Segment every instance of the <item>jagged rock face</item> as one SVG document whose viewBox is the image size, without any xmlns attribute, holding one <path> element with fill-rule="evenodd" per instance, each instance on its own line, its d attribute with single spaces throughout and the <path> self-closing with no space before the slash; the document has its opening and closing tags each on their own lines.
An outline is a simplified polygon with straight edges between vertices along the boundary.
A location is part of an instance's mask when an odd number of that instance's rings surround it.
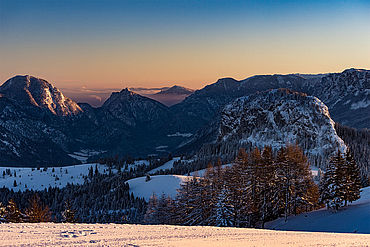
<svg viewBox="0 0 370 247">
<path fill-rule="evenodd" d="M 82 110 L 77 103 L 66 97 L 56 88 L 46 81 L 42 79 L 27 75 L 25 76 L 16 76 L 10 79 L 3 84 L 0 88 L 0 93 L 9 99 L 13 100 L 21 104 L 31 105 L 42 108 L 47 109 L 52 113 L 59 116 L 66 116 L 75 115 L 82 112 Z"/>
<path fill-rule="evenodd" d="M 21 106 L 8 98 L 0 97 L 0 164 L 8 166 L 36 166 L 69 164 L 78 162 L 67 155 L 67 151 L 70 146 L 74 145 L 74 141 L 72 137 L 64 133 L 64 125 L 52 118 L 53 114 L 47 115 L 43 110 L 36 107 L 31 110 Z"/>
<path fill-rule="evenodd" d="M 135 126 L 139 123 L 148 123 L 158 121 L 162 121 L 167 118 L 169 118 L 169 111 L 167 107 L 160 103 L 156 101 L 140 95 L 130 91 L 127 89 L 125 89 L 120 92 L 114 92 L 105 102 L 101 109 L 110 114 L 121 121 L 130 126 Z"/>
<path fill-rule="evenodd" d="M 297 74 L 287 75 L 261 75 L 255 76 L 239 81 L 229 78 L 221 79 L 215 83 L 195 92 L 180 103 L 170 108 L 178 115 L 178 122 L 183 123 L 181 127 L 192 133 L 207 125 L 219 112 L 225 105 L 242 96 L 247 96 L 259 92 L 271 89 L 288 88 L 296 91 L 303 92 L 316 97 L 323 101 L 328 107 L 334 120 L 346 125 L 357 128 L 370 128 L 370 70 L 363 70 L 349 69 L 341 73 L 337 73 L 314 75 L 301 75 Z"/>
<path fill-rule="evenodd" d="M 334 120 L 343 124 L 358 128 L 370 128 L 370 70 L 353 69 L 349 69 L 339 73 L 328 74 L 322 77 L 309 79 L 306 83 L 305 87 L 305 91 L 317 97 L 327 105 Z"/>
<path fill-rule="evenodd" d="M 336 133 L 334 126 L 334 122 L 330 117 L 328 109 L 318 98 L 286 89 L 275 89 L 266 92 L 258 93 L 248 96 L 239 98 L 224 108 L 221 115 L 220 125 L 217 142 L 239 141 L 241 143 L 249 143 L 253 146 L 263 147 L 269 145 L 277 149 L 289 143 L 297 143 L 310 156 L 317 156 L 328 157 L 328 155 L 334 153 L 338 148 L 343 151 L 347 148 L 342 140 Z"/>
</svg>

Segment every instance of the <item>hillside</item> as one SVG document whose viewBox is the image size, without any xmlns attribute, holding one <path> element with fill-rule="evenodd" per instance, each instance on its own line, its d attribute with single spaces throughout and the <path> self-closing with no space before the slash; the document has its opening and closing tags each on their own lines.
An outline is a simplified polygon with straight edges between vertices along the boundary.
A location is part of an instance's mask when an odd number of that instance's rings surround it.
<svg viewBox="0 0 370 247">
<path fill-rule="evenodd" d="M 298 231 L 325 232 L 336 232 L 359 233 L 365 233 L 370 234 L 370 187 L 362 188 L 361 198 L 345 208 L 340 209 L 337 213 L 330 210 L 323 209 L 306 213 L 296 216 L 289 217 L 286 223 L 283 218 L 267 223 L 266 227 L 270 229 Z"/>
<path fill-rule="evenodd" d="M 4 167 L 0 167 L 0 188 L 5 187 L 11 189 L 15 191 L 36 190 L 42 190 L 46 188 L 53 187 L 63 188 L 68 184 L 84 184 L 84 177 L 88 176 L 90 167 L 91 168 L 95 169 L 96 165 L 99 172 L 103 174 L 108 174 L 108 169 L 105 165 L 95 164 L 83 164 L 81 165 L 68 166 L 60 167 L 50 167 L 46 169 L 42 168 L 38 170 L 35 168 L 24 168 Z M 17 186 L 14 186 L 14 181 L 16 181 Z"/>
<path fill-rule="evenodd" d="M 158 175 L 156 176 L 151 176 L 151 179 L 148 181 L 146 181 L 146 177 L 140 177 L 132 179 L 127 181 L 130 187 L 130 192 L 134 193 L 135 197 L 143 197 L 147 202 L 154 192 L 158 198 L 164 194 L 167 196 L 175 197 L 177 193 L 177 189 L 179 189 L 182 182 L 186 181 L 191 178 L 190 176 L 172 175 Z"/>
</svg>

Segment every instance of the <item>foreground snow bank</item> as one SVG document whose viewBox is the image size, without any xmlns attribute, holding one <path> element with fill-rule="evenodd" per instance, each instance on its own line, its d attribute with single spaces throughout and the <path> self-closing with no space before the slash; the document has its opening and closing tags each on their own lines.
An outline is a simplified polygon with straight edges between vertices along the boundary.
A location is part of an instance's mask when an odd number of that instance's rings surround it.
<svg viewBox="0 0 370 247">
<path fill-rule="evenodd" d="M 337 212 L 330 210 L 323 209 L 290 217 L 286 223 L 282 218 L 266 224 L 266 228 L 284 230 L 307 231 L 327 232 L 370 233 L 370 187 L 362 188 L 361 198 L 345 208 L 341 209 Z"/>
<path fill-rule="evenodd" d="M 234 228 L 200 227 L 170 226 L 162 225 L 156 226 L 104 224 L 75 224 L 33 223 L 10 224 L 0 224 L 0 246 L 210 246 L 214 247 L 219 246 L 223 247 L 228 246 L 343 246 L 367 246 L 370 241 L 370 235 L 360 234 L 326 233 L 298 232 L 290 232 L 265 230 Z"/>
</svg>

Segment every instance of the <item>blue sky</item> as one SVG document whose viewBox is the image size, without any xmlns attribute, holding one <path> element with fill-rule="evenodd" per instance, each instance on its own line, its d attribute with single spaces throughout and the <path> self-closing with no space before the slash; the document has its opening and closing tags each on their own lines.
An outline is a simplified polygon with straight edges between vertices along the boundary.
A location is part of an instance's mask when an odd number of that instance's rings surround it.
<svg viewBox="0 0 370 247">
<path fill-rule="evenodd" d="M 0 78 L 2 82 L 16 74 L 30 74 L 42 77 L 53 82 L 59 87 L 84 87 L 99 88 L 110 87 L 167 86 L 175 83 L 194 88 L 199 88 L 222 77 L 229 76 L 240 79 L 256 74 L 287 73 L 306 73 L 335 72 L 350 67 L 370 68 L 370 1 L 277 1 L 175 0 L 119 1 L 107 0 L 103 1 L 89 0 L 0 0 Z"/>
</svg>

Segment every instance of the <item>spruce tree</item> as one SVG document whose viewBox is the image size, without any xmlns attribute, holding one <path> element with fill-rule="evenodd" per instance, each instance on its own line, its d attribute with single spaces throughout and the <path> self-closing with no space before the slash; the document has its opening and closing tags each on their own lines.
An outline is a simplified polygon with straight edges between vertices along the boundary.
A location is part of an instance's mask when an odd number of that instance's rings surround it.
<svg viewBox="0 0 370 247">
<path fill-rule="evenodd" d="M 344 194 L 345 205 L 347 205 L 347 202 L 352 202 L 360 198 L 361 180 L 359 167 L 357 165 L 350 150 L 348 150 L 346 154 L 345 163 L 346 174 L 345 195 Z"/>
<path fill-rule="evenodd" d="M 229 227 L 233 226 L 234 214 L 234 210 L 233 206 L 230 201 L 229 196 L 230 198 L 230 193 L 225 185 L 223 187 L 217 198 L 216 208 L 215 225 L 221 227 Z"/>
<path fill-rule="evenodd" d="M 345 161 L 339 149 L 336 154 L 331 158 L 328 164 L 322 181 L 320 186 L 321 198 L 320 196 L 321 202 L 326 204 L 328 208 L 333 208 L 337 210 L 342 206 L 345 196 L 346 171 L 345 166 Z"/>
</svg>

